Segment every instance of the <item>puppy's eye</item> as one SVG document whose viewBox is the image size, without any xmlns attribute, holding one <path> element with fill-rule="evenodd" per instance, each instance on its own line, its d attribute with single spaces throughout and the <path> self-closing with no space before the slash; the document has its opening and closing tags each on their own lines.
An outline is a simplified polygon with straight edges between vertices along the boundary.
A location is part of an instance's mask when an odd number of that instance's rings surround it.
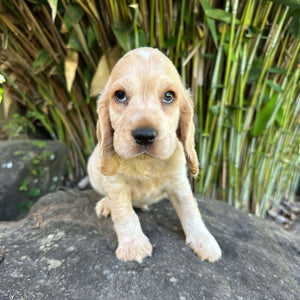
<svg viewBox="0 0 300 300">
<path fill-rule="evenodd" d="M 164 103 L 169 104 L 173 102 L 174 102 L 175 98 L 175 96 L 174 92 L 170 91 L 169 91 L 165 93 L 163 100 Z"/>
<path fill-rule="evenodd" d="M 118 102 L 123 103 L 127 101 L 127 97 L 125 92 L 120 90 L 119 90 L 115 92 L 115 100 Z"/>
</svg>

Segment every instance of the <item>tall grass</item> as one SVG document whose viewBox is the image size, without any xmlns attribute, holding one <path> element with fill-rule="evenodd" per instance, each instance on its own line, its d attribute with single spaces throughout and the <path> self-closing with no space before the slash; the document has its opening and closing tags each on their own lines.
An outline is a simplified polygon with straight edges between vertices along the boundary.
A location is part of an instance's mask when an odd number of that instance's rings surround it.
<svg viewBox="0 0 300 300">
<path fill-rule="evenodd" d="M 299 52 L 300 48 L 299 29 L 300 4 L 295 0 L 283 1 L 233 0 L 222 1 L 210 0 L 177 1 L 149 0 L 134 1 L 116 0 L 39 1 L 3 0 L 0 6 L 1 49 L 0 54 L 1 64 L 0 73 L 4 75 L 12 95 L 30 111 L 30 117 L 46 128 L 52 137 L 65 140 L 70 148 L 70 172 L 77 176 L 83 175 L 87 157 L 95 144 L 95 102 L 92 96 L 98 93 L 103 86 L 111 68 L 118 57 L 130 49 L 142 46 L 158 47 L 170 57 L 194 94 L 197 131 L 196 139 L 200 165 L 200 176 L 195 182 L 195 190 L 201 194 L 218 198 L 246 211 L 263 215 L 271 202 L 279 202 L 284 196 L 292 200 L 299 178 L 300 157 L 299 150 L 300 87 L 299 82 Z"/>
</svg>

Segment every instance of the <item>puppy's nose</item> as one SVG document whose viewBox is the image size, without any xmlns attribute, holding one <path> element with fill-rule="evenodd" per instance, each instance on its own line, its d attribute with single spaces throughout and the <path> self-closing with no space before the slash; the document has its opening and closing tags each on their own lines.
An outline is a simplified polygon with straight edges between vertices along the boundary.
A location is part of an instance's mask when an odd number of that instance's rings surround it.
<svg viewBox="0 0 300 300">
<path fill-rule="evenodd" d="M 141 127 L 132 131 L 132 135 L 135 140 L 136 144 L 143 146 L 147 146 L 153 144 L 157 135 L 157 131 L 152 128 L 148 127 Z"/>
</svg>

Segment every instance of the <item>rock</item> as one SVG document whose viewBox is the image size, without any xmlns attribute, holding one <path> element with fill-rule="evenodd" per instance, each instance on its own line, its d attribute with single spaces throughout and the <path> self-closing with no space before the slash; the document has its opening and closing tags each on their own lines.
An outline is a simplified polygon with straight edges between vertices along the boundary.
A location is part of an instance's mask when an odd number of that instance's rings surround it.
<svg viewBox="0 0 300 300">
<path fill-rule="evenodd" d="M 0 141 L 0 220 L 11 220 L 17 217 L 20 210 L 24 210 L 40 197 L 47 193 L 52 192 L 58 188 L 65 174 L 67 157 L 68 151 L 67 147 L 64 143 L 55 141 L 21 140 L 14 141 Z"/>
<path fill-rule="evenodd" d="M 221 202 L 208 199 L 199 199 L 199 205 L 205 222 L 218 241 L 223 251 L 223 258 L 215 263 L 201 262 L 188 246 L 184 242 L 184 236 L 180 223 L 174 210 L 167 199 L 152 206 L 149 211 L 138 213 L 144 232 L 149 238 L 153 246 L 153 255 L 141 264 L 135 262 L 125 263 L 118 261 L 114 253 L 117 243 L 111 219 L 97 219 L 94 212 L 94 206 L 100 197 L 92 190 L 81 191 L 70 190 L 56 192 L 43 197 L 34 205 L 26 219 L 16 222 L 0 222 L 0 253 L 6 253 L 0 264 L 0 299 L 223 299 L 299 299 L 300 291 L 300 243 L 299 235 L 284 231 L 279 225 L 253 216 L 249 216 Z"/>
</svg>

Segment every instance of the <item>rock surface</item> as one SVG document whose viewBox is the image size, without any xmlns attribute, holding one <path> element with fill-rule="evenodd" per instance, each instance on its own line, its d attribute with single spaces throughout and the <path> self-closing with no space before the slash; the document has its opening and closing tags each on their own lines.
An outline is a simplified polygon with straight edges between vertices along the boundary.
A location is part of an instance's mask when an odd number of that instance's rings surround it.
<svg viewBox="0 0 300 300">
<path fill-rule="evenodd" d="M 153 246 L 153 255 L 141 264 L 135 262 L 124 263 L 117 260 L 114 253 L 117 243 L 111 219 L 97 219 L 94 213 L 94 206 L 100 197 L 92 190 L 82 191 L 70 190 L 56 192 L 43 197 L 33 206 L 27 218 L 17 222 L 0 222 L 0 299 L 173 299 L 299 299 L 300 291 L 300 240 L 294 240 L 295 233 L 286 232 L 274 223 L 249 216 L 223 203 L 208 199 L 198 201 L 205 222 L 218 241 L 223 251 L 223 258 L 215 263 L 201 262 L 184 242 L 184 234 L 175 212 L 167 199 L 154 205 L 146 212 L 138 211 L 144 233 L 148 236 Z"/>
<path fill-rule="evenodd" d="M 13 141 L 0 141 L 0 220 L 11 220 L 17 217 L 21 209 L 24 210 L 34 201 L 47 193 L 58 189 L 65 173 L 68 150 L 65 144 L 61 142 L 55 141 L 21 140 Z"/>
</svg>

